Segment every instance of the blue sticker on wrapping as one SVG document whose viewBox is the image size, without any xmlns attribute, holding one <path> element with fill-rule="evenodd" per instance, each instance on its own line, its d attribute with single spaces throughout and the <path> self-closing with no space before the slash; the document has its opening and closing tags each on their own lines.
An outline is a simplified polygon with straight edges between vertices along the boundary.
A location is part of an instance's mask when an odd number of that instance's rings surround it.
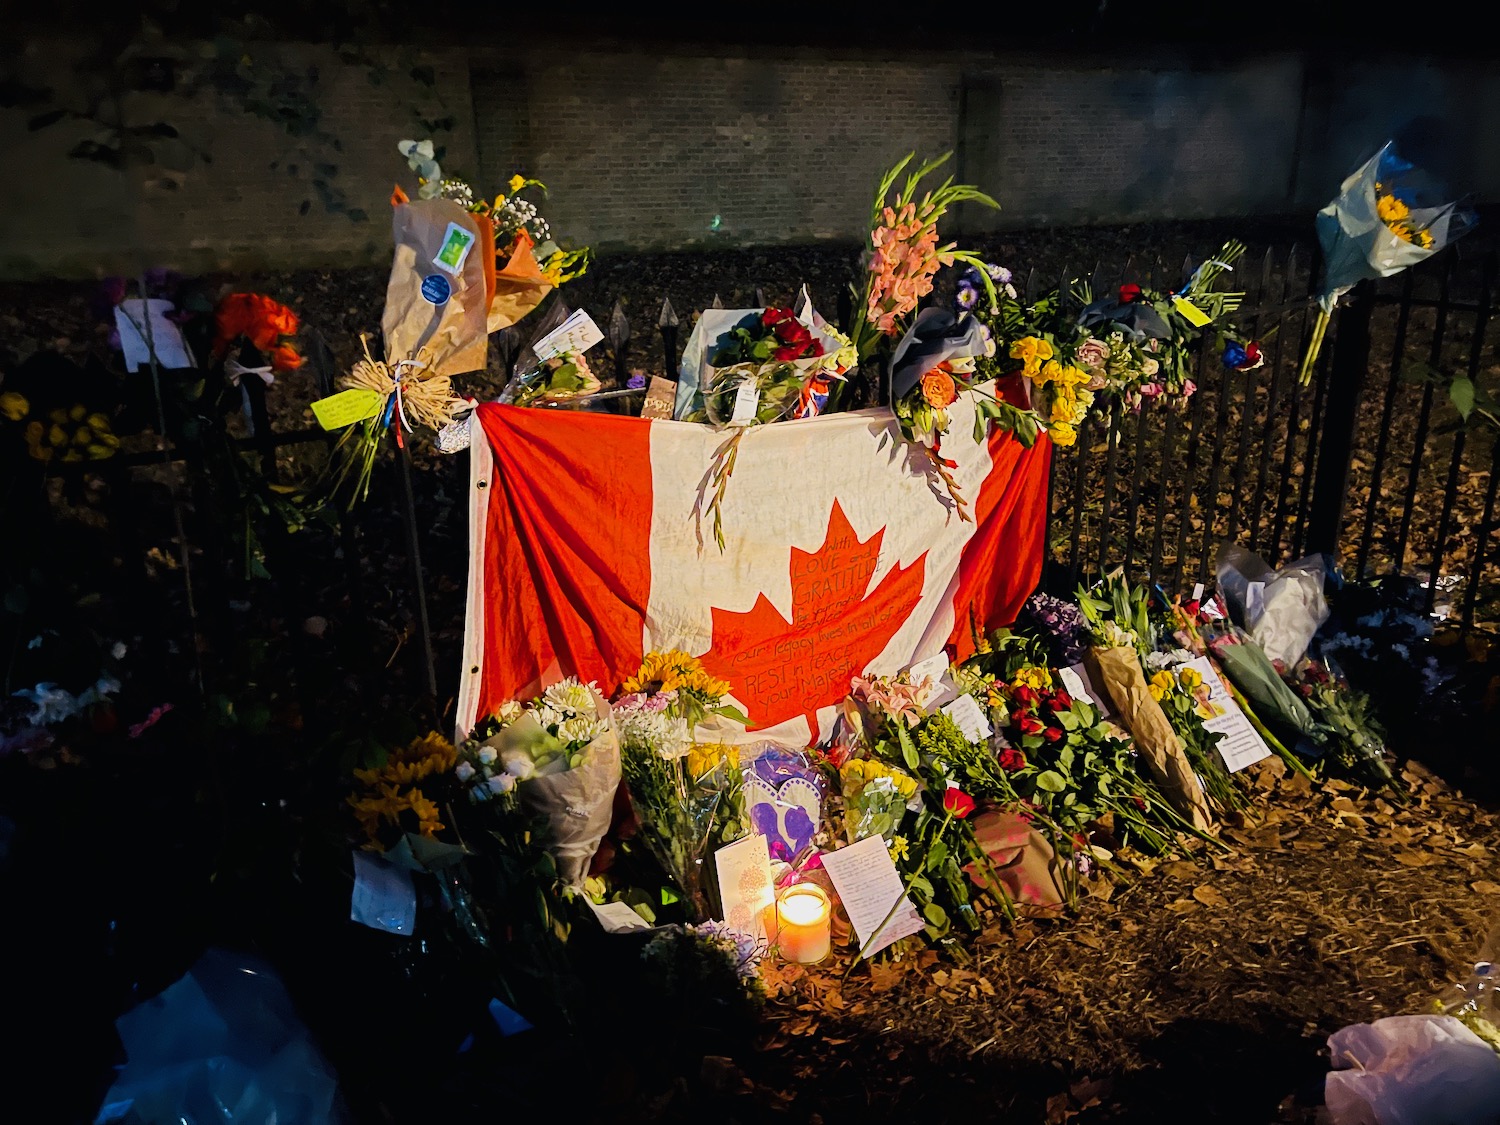
<svg viewBox="0 0 1500 1125">
<path fill-rule="evenodd" d="M 441 306 L 447 303 L 451 296 L 452 289 L 449 280 L 441 274 L 433 274 L 425 277 L 421 285 L 421 294 L 425 300 L 436 306 Z"/>
</svg>

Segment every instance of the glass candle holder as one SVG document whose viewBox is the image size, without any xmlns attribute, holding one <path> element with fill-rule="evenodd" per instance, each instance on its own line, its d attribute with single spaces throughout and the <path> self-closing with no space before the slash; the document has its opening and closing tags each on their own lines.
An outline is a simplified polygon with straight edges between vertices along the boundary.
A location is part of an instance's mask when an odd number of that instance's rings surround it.
<svg viewBox="0 0 1500 1125">
<path fill-rule="evenodd" d="M 801 883 L 785 888 L 777 896 L 775 912 L 775 940 L 779 954 L 784 960 L 804 964 L 817 963 L 827 957 L 831 948 L 831 903 L 825 891 L 814 883 Z"/>
</svg>

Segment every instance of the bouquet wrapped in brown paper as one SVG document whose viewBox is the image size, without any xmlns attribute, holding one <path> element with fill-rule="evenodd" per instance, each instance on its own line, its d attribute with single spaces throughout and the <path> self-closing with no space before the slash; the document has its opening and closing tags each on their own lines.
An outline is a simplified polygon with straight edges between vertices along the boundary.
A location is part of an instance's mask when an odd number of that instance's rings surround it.
<svg viewBox="0 0 1500 1125">
<path fill-rule="evenodd" d="M 1136 747 L 1155 780 L 1176 808 L 1196 829 L 1206 829 L 1211 823 L 1207 798 L 1192 768 L 1183 745 L 1162 708 L 1150 692 L 1135 647 L 1108 645 L 1091 647 L 1086 656 L 1086 666 L 1093 681 L 1103 686 L 1131 734 Z"/>
</svg>

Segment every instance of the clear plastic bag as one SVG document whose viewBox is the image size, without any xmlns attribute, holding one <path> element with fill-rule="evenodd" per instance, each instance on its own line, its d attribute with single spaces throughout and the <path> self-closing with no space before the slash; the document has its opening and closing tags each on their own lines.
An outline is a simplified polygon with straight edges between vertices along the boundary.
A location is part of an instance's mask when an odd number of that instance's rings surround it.
<svg viewBox="0 0 1500 1125">
<path fill-rule="evenodd" d="M 314 1044 L 275 971 L 256 958 L 211 948 L 175 984 L 121 1016 L 116 1024 L 128 1059 L 96 1115 L 96 1123 L 214 1122 L 223 1125 L 333 1125 L 345 1121 L 334 1072 Z"/>
</svg>

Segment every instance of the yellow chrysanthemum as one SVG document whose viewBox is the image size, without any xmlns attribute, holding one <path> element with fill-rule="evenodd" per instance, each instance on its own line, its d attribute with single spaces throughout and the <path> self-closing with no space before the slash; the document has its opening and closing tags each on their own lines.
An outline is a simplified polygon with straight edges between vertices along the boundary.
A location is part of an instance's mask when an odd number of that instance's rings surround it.
<svg viewBox="0 0 1500 1125">
<path fill-rule="evenodd" d="M 0 394 L 0 414 L 13 422 L 20 421 L 30 410 L 29 402 L 20 392 L 8 391 Z"/>
<path fill-rule="evenodd" d="M 686 758 L 686 766 L 689 777 L 696 780 L 706 776 L 715 770 L 733 754 L 738 754 L 734 747 L 722 744 L 702 744 L 693 746 Z"/>
<path fill-rule="evenodd" d="M 1070 447 L 1076 443 L 1076 432 L 1072 424 L 1065 422 L 1057 422 L 1048 427 L 1049 438 L 1056 447 Z"/>
</svg>

